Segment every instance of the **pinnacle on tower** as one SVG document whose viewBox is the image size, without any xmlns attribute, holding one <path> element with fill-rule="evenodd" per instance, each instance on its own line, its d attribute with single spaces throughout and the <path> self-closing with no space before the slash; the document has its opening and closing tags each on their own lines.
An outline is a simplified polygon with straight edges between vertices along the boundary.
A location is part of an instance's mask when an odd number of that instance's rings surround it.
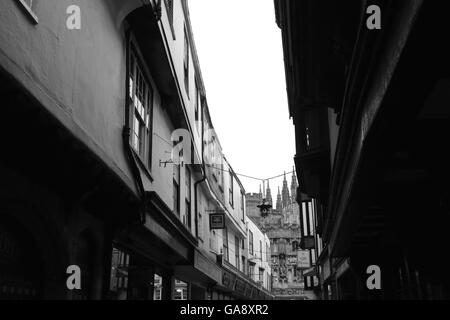
<svg viewBox="0 0 450 320">
<path fill-rule="evenodd" d="M 291 183 L 291 202 L 294 203 L 296 202 L 296 198 L 298 185 L 296 176 L 295 171 L 295 167 L 293 167 L 293 171 Z"/>
<path fill-rule="evenodd" d="M 284 172 L 284 176 L 282 188 L 282 206 L 283 208 L 288 206 L 291 202 L 291 198 L 290 198 L 288 186 L 286 178 L 286 172 Z"/>
<path fill-rule="evenodd" d="M 280 187 L 278 187 L 278 191 L 276 203 L 276 210 L 279 212 L 281 212 L 282 208 L 282 202 L 280 190 Z"/>
<path fill-rule="evenodd" d="M 269 182 L 269 180 L 267 180 L 266 198 L 266 199 L 268 202 L 268 203 L 272 205 L 272 198 Z"/>
</svg>

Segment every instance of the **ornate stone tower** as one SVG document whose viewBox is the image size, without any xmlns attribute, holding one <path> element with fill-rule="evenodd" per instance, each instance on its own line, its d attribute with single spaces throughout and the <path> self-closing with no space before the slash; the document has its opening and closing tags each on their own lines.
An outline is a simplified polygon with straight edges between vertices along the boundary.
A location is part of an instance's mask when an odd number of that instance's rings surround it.
<svg viewBox="0 0 450 320">
<path fill-rule="evenodd" d="M 295 172 L 295 167 L 293 167 L 293 171 L 291 183 L 291 201 L 292 203 L 296 203 L 297 190 L 298 186 L 297 179 Z"/>
<path fill-rule="evenodd" d="M 284 178 L 282 188 L 282 206 L 283 208 L 288 206 L 291 202 L 291 198 L 290 198 L 288 186 L 286 178 L 286 174 L 284 171 Z"/>
<path fill-rule="evenodd" d="M 276 203 L 276 210 L 279 212 L 281 212 L 282 208 L 282 201 L 281 196 L 280 189 L 278 186 L 278 191 Z"/>
<path fill-rule="evenodd" d="M 271 206 L 273 201 L 272 198 L 271 191 L 270 189 L 269 180 L 267 180 L 267 186 L 266 193 L 266 197 L 265 197 L 268 202 L 268 204 L 269 202 Z"/>
</svg>

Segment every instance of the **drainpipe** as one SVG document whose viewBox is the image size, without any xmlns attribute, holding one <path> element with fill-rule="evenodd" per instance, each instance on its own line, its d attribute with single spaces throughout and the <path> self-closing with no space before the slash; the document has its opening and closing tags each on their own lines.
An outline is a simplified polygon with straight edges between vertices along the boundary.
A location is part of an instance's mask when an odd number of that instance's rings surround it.
<svg viewBox="0 0 450 320">
<path fill-rule="evenodd" d="M 206 174 L 204 160 L 204 120 L 200 123 L 202 124 L 201 129 L 202 134 L 201 135 L 201 158 L 202 174 L 202 178 L 199 180 L 195 182 L 194 187 L 195 217 L 195 230 L 196 238 L 198 238 L 198 193 L 197 188 L 199 184 L 205 182 L 206 180 Z M 203 103 L 201 103 L 200 110 L 202 116 L 203 118 Z"/>
<path fill-rule="evenodd" d="M 125 124 L 123 128 L 122 136 L 123 140 L 123 146 L 125 150 L 126 157 L 129 163 L 136 185 L 141 201 L 141 205 L 139 209 L 140 213 L 140 223 L 145 225 L 146 217 L 146 201 L 145 190 L 139 168 L 136 162 L 135 156 L 133 151 L 130 145 L 131 129 L 129 125 L 130 123 L 130 107 L 128 102 L 129 90 L 130 83 L 129 83 L 130 61 L 129 54 L 130 50 L 131 38 L 131 28 L 126 33 L 126 41 L 127 45 L 126 52 L 126 84 L 125 95 L 126 99 L 125 104 Z"/>
</svg>

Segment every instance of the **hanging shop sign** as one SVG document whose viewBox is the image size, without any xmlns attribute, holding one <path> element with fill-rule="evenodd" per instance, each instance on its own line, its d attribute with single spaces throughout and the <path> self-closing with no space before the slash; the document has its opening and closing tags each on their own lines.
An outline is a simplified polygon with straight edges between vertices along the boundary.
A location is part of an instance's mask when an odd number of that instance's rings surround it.
<svg viewBox="0 0 450 320">
<path fill-rule="evenodd" d="M 315 266 L 311 266 L 313 267 L 304 270 L 302 275 L 305 277 L 310 276 L 308 277 L 315 276 L 317 275 L 317 268 Z"/>
<path fill-rule="evenodd" d="M 209 215 L 210 227 L 211 231 L 213 229 L 224 229 L 225 227 L 225 213 L 224 211 L 220 211 L 214 210 L 216 211 L 209 211 Z"/>
<path fill-rule="evenodd" d="M 310 267 L 310 254 L 309 250 L 299 250 L 298 253 L 297 261 L 297 265 L 299 268 L 303 268 L 306 269 Z"/>
<path fill-rule="evenodd" d="M 301 243 L 300 245 L 301 249 L 305 250 L 310 249 L 314 249 L 315 247 L 315 240 L 314 236 L 306 236 L 301 239 Z"/>
</svg>

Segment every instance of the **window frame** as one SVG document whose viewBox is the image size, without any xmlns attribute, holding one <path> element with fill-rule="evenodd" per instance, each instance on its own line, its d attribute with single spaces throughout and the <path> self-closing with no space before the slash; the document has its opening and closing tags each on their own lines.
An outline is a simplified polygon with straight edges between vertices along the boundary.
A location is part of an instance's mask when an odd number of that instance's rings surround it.
<svg viewBox="0 0 450 320">
<path fill-rule="evenodd" d="M 250 229 L 249 231 L 249 253 L 252 255 L 254 255 L 254 248 L 253 237 L 253 233 Z"/>
<path fill-rule="evenodd" d="M 201 104 L 202 104 L 201 100 L 201 96 L 199 88 L 197 81 L 194 82 L 195 88 L 195 93 L 194 112 L 195 126 L 198 133 L 200 128 L 200 126 L 199 121 L 200 123 L 201 111 Z"/>
<path fill-rule="evenodd" d="M 184 83 L 185 89 L 188 99 L 190 99 L 189 86 L 189 71 L 190 62 L 189 64 L 190 56 L 190 45 L 186 24 L 184 24 L 184 54 L 183 61 L 184 79 Z"/>
<path fill-rule="evenodd" d="M 245 195 L 243 191 L 241 189 L 241 209 L 242 217 L 241 219 L 244 223 L 245 221 Z"/>
<path fill-rule="evenodd" d="M 181 173 L 180 175 L 181 168 L 180 170 L 180 165 L 174 164 L 173 165 L 173 200 L 174 212 L 180 219 L 181 217 L 180 206 L 181 202 L 180 185 Z"/>
<path fill-rule="evenodd" d="M 202 243 L 203 241 L 203 216 L 200 210 L 198 213 L 198 225 L 197 230 L 198 228 L 198 233 L 197 237 Z"/>
<path fill-rule="evenodd" d="M 234 177 L 232 172 L 230 169 L 229 176 L 229 184 L 230 182 L 229 189 L 229 203 L 234 210 Z"/>
<path fill-rule="evenodd" d="M 114 244 L 113 244 L 111 248 L 110 278 L 108 291 L 111 296 L 109 297 L 114 300 L 118 299 L 120 295 L 120 292 L 125 294 L 125 297 L 128 298 L 129 278 L 129 270 L 131 258 L 129 252 Z"/>
<path fill-rule="evenodd" d="M 262 240 L 260 240 L 260 250 L 261 262 L 263 259 L 263 251 Z"/>
<path fill-rule="evenodd" d="M 264 280 L 264 273 L 265 269 L 260 267 L 258 269 L 259 273 L 258 271 L 258 281 L 261 281 L 263 284 Z"/>
<path fill-rule="evenodd" d="M 192 196 L 192 192 L 191 188 L 192 180 L 192 175 L 190 170 L 186 165 L 185 170 L 185 184 L 186 188 L 185 197 L 185 201 L 186 209 L 185 207 L 186 212 L 185 213 L 186 215 L 187 225 L 190 231 L 192 228 L 191 206 L 192 200 L 191 202 Z"/>
<path fill-rule="evenodd" d="M 240 241 L 239 237 L 235 235 L 235 253 L 236 267 L 239 271 L 240 269 Z"/>
<path fill-rule="evenodd" d="M 226 227 L 223 230 L 223 235 L 224 233 L 223 240 L 223 253 L 225 261 L 229 262 L 229 252 L 228 231 Z"/>
<path fill-rule="evenodd" d="M 255 265 L 256 264 L 248 263 L 248 275 L 252 280 L 256 281 L 255 276 Z"/>
<path fill-rule="evenodd" d="M 155 89 L 152 84 L 150 73 L 141 52 L 136 40 L 132 35 L 128 49 L 129 64 L 128 68 L 127 81 L 128 85 L 127 92 L 127 98 L 129 114 L 130 140 L 129 142 L 132 149 L 141 163 L 147 171 L 151 179 L 153 140 L 153 124 L 155 100 Z M 139 134 L 143 134 L 143 138 L 139 138 L 139 150 L 137 150 L 135 145 L 136 125 L 136 120 L 144 127 L 139 127 Z M 140 100 L 137 97 L 140 93 L 138 92 L 141 82 L 144 89 L 143 95 L 145 106 L 142 106 L 142 101 L 140 107 L 135 100 Z M 137 80 L 139 75 L 141 81 Z M 142 107 L 142 111 L 138 110 Z M 144 150 L 140 150 L 143 146 Z"/>
</svg>

